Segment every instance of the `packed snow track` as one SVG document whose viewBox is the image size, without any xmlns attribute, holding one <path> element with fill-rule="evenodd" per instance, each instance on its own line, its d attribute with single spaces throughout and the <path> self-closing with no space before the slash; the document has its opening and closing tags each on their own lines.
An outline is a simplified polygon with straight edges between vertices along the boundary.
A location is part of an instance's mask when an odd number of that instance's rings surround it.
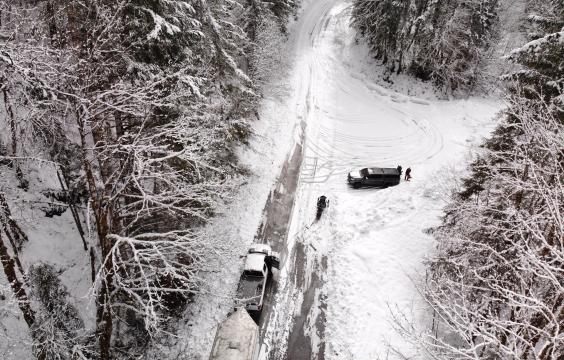
<svg viewBox="0 0 564 360">
<path fill-rule="evenodd" d="M 289 100 L 297 124 L 304 124 L 305 133 L 297 126 L 296 139 L 302 152 L 302 162 L 287 239 L 275 249 L 285 254 L 272 309 L 264 314 L 262 355 L 264 359 L 362 359 L 392 358 L 390 346 L 409 354 L 410 348 L 392 330 L 390 309 L 405 314 L 409 321 L 424 322 L 424 312 L 413 281 L 418 279 L 422 268 L 421 262 L 432 248 L 432 239 L 422 231 L 436 224 L 455 168 L 463 166 L 469 145 L 491 130 L 493 117 L 500 107 L 498 102 L 482 99 L 447 101 L 425 99 L 378 85 L 375 74 L 377 70 L 364 46 L 356 43 L 354 30 L 350 26 L 350 2 L 339 0 L 307 1 L 292 34 L 295 56 L 292 79 L 293 93 Z M 346 185 L 346 174 L 353 169 L 369 166 L 396 167 L 413 168 L 413 180 L 391 188 L 353 190 Z M 314 222 L 316 201 L 321 194 L 330 198 L 330 206 L 318 222 Z M 420 84 L 399 78 L 415 90 Z"/>
</svg>

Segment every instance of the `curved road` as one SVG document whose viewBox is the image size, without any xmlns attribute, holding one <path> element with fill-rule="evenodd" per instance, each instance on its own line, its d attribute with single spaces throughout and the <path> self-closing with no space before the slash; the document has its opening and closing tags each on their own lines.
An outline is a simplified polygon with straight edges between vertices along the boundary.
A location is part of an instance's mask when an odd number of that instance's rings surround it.
<svg viewBox="0 0 564 360">
<path fill-rule="evenodd" d="M 467 145 L 468 137 L 484 132 L 486 122 L 499 106 L 476 101 L 427 101 L 387 89 L 369 80 L 373 69 L 367 63 L 369 56 L 363 47 L 355 44 L 354 33 L 350 26 L 350 2 L 341 0 L 313 0 L 306 3 L 290 40 L 295 46 L 295 62 L 292 80 L 293 94 L 290 100 L 298 126 L 295 134 L 297 145 L 283 170 L 278 187 L 267 205 L 268 217 L 258 236 L 283 254 L 283 262 L 274 295 L 260 320 L 264 336 L 262 358 L 298 360 L 331 358 L 338 359 L 372 359 L 382 355 L 385 341 L 379 339 L 392 331 L 386 320 L 387 305 L 392 304 L 405 307 L 413 298 L 414 289 L 404 269 L 417 268 L 432 242 L 421 232 L 429 223 L 421 220 L 442 207 L 440 199 L 426 200 L 433 175 L 445 163 L 459 160 Z M 346 174 L 352 169 L 367 166 L 393 166 L 414 167 L 414 182 L 381 191 L 377 189 L 352 190 L 345 184 Z M 314 222 L 316 198 L 323 194 L 330 198 L 331 206 L 318 224 Z M 368 256 L 356 247 L 368 238 L 373 240 L 362 246 L 376 255 Z M 369 330 L 373 341 L 363 339 Z M 363 287 L 362 282 L 371 285 L 369 289 Z M 371 302 L 373 308 L 364 309 Z"/>
</svg>

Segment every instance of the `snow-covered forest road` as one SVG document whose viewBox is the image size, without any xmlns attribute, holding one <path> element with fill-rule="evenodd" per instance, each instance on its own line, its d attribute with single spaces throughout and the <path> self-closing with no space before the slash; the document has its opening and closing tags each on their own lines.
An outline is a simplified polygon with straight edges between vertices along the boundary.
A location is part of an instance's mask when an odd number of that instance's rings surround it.
<svg viewBox="0 0 564 360">
<path fill-rule="evenodd" d="M 515 359 L 564 360 L 564 188 L 564 1 L 531 0 L 429 1 L 393 0 L 281 0 L 277 1 L 93 0 L 1 0 L 0 5 L 0 341 L 0 360 L 56 359 L 144 360 L 390 360 Z M 352 188 L 346 175 L 368 168 L 400 168 L 413 177 L 384 188 Z M 320 198 L 327 207 L 316 213 Z"/>
<path fill-rule="evenodd" d="M 402 78 L 393 86 L 382 87 L 376 79 L 377 70 L 364 46 L 356 44 L 354 31 L 350 26 L 350 2 L 339 0 L 318 0 L 305 3 L 290 40 L 295 46 L 295 61 L 292 73 L 292 93 L 287 100 L 296 124 L 303 124 L 305 135 L 297 125 L 298 152 L 303 147 L 303 158 L 287 240 L 272 246 L 285 254 L 272 307 L 263 314 L 263 359 L 369 359 L 386 358 L 390 344 L 404 351 L 410 350 L 393 331 L 390 319 L 390 309 L 405 313 L 408 320 L 421 321 L 421 307 L 413 281 L 420 278 L 421 262 L 433 247 L 431 237 L 422 231 L 436 224 L 456 171 L 467 161 L 468 148 L 492 128 L 494 115 L 500 108 L 499 102 L 480 98 L 451 101 L 436 100 L 431 94 L 424 99 L 407 94 L 421 94 L 420 84 Z M 353 169 L 369 166 L 397 167 L 413 168 L 413 180 L 392 188 L 353 190 L 346 185 L 346 174 Z M 325 194 L 330 200 L 330 206 L 319 222 L 314 223 L 316 199 Z"/>
</svg>

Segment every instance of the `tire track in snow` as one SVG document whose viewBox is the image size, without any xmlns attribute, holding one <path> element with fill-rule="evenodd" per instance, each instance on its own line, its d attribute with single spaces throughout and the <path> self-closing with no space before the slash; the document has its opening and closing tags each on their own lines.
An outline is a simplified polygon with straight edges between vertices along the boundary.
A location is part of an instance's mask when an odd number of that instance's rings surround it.
<svg viewBox="0 0 564 360">
<path fill-rule="evenodd" d="M 348 26 L 350 3 L 337 0 L 318 0 L 310 2 L 304 10 L 293 38 L 296 43 L 297 61 L 296 65 L 297 79 L 296 117 L 306 123 L 306 135 L 302 144 L 304 154 L 290 229 L 285 249 L 286 259 L 280 274 L 278 291 L 273 310 L 268 316 L 267 326 L 263 327 L 265 342 L 262 350 L 262 358 L 300 360 L 325 358 L 325 330 L 327 302 L 328 290 L 325 285 L 331 249 L 347 242 L 327 232 L 337 220 L 329 215 L 333 213 L 331 207 L 318 224 L 311 225 L 317 197 L 322 194 L 332 196 L 353 194 L 344 184 L 347 172 L 356 167 L 375 165 L 390 166 L 422 163 L 440 153 L 444 146 L 442 134 L 436 126 L 418 113 L 410 114 L 412 106 L 429 107 L 427 102 L 392 92 L 369 83 L 359 76 L 343 56 L 352 33 Z M 391 206 L 390 191 L 378 191 L 377 200 L 371 204 L 374 208 Z M 384 227 L 394 223 L 384 213 L 375 212 L 372 219 Z M 355 197 L 375 193 L 374 189 L 355 191 Z M 360 227 L 358 233 L 367 234 L 368 228 Z M 395 221 L 403 221 L 399 213 Z"/>
</svg>

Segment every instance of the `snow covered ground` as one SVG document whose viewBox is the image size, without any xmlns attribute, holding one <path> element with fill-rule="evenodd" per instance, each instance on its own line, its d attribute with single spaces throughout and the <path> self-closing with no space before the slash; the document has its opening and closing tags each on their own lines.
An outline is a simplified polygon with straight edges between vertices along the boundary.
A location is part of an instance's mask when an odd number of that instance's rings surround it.
<svg viewBox="0 0 564 360">
<path fill-rule="evenodd" d="M 288 257 L 281 272 L 274 310 L 265 333 L 265 343 L 262 350 L 263 358 L 312 359 L 379 359 L 392 358 L 389 345 L 409 353 L 407 345 L 393 332 L 389 308 L 406 313 L 410 320 L 418 321 L 422 310 L 413 281 L 424 276 L 422 262 L 433 249 L 433 239 L 422 231 L 436 224 L 453 179 L 469 160 L 469 149 L 492 129 L 495 115 L 503 105 L 497 100 L 478 98 L 450 101 L 440 100 L 422 84 L 404 77 L 393 77 L 394 84 L 382 82 L 382 70 L 372 62 L 366 48 L 355 43 L 354 30 L 349 27 L 351 2 L 338 0 L 320 0 L 306 4 L 294 34 L 297 54 L 293 89 L 297 92 L 294 116 L 306 122 L 305 151 L 287 249 Z M 353 190 L 346 185 L 346 174 L 353 169 L 368 166 L 397 167 L 412 168 L 413 180 L 392 188 Z M 327 195 L 332 203 L 320 222 L 312 224 L 316 200 L 319 195 Z"/>
<path fill-rule="evenodd" d="M 254 126 L 256 135 L 248 148 L 241 150 L 241 158 L 254 174 L 223 214 L 208 227 L 209 235 L 218 239 L 232 252 L 215 259 L 217 272 L 204 274 L 206 286 L 196 298 L 180 327 L 179 341 L 152 349 L 155 355 L 181 359 L 207 359 L 217 325 L 231 308 L 244 253 L 256 234 L 266 200 L 284 163 L 295 144 L 304 141 L 300 124 L 306 123 L 304 158 L 286 251 L 288 255 L 280 274 L 276 302 L 264 333 L 263 358 L 314 359 L 367 359 L 386 358 L 388 342 L 405 350 L 405 345 L 393 332 L 389 320 L 389 307 L 417 313 L 420 307 L 411 278 L 421 276 L 421 262 L 433 247 L 432 239 L 422 231 L 436 223 L 455 169 L 460 169 L 467 161 L 468 149 L 492 128 L 494 114 L 502 107 L 498 101 L 478 98 L 454 101 L 437 100 L 427 85 L 402 77 L 393 78 L 394 84 L 386 83 L 381 69 L 371 61 L 366 48 L 354 42 L 354 32 L 349 25 L 350 2 L 339 0 L 306 0 L 297 23 L 291 27 L 289 58 L 295 61 L 287 79 L 274 82 L 266 93 L 260 112 L 261 118 Z M 88 260 L 68 211 L 54 221 L 28 212 L 15 214 L 30 235 L 29 254 L 23 257 L 25 264 L 44 259 L 55 263 L 72 295 L 72 301 L 83 315 L 94 310 L 88 299 Z M 349 189 L 345 183 L 347 171 L 364 166 L 398 166 L 413 168 L 413 180 L 388 189 Z M 332 203 L 319 223 L 312 225 L 316 198 L 324 193 Z M 9 358 L 26 358 L 29 354 L 16 354 L 8 343 L 15 340 L 4 335 L 3 354 Z M 287 348 L 303 342 L 302 332 L 310 343 L 306 351 L 296 345 L 297 352 L 288 357 Z M 17 209 L 17 202 L 33 201 L 14 188 L 8 190 L 21 193 L 19 200 L 11 204 Z M 12 337 L 25 337 L 25 328 L 13 329 Z M 312 277 L 320 269 L 319 278 Z"/>
<path fill-rule="evenodd" d="M 68 302 L 77 308 L 85 324 L 85 330 L 92 329 L 95 324 L 91 321 L 95 308 L 89 295 L 91 283 L 91 272 L 88 252 L 84 250 L 82 241 L 69 209 L 59 216 L 47 217 L 42 209 L 48 208 L 47 204 L 55 201 L 43 195 L 41 191 L 55 191 L 60 189 L 55 169 L 51 164 L 23 163 L 22 167 L 30 180 L 28 192 L 15 186 L 18 182 L 12 170 L 0 172 L 0 191 L 5 194 L 12 216 L 28 237 L 29 241 L 24 244 L 19 256 L 24 268 L 42 262 L 53 266 L 63 284 L 69 292 Z M 23 320 L 22 314 L 13 298 L 13 294 L 3 270 L 0 273 L 0 359 L 32 359 L 28 327 Z M 0 130 L 4 129 L 4 124 L 0 122 Z"/>
</svg>

